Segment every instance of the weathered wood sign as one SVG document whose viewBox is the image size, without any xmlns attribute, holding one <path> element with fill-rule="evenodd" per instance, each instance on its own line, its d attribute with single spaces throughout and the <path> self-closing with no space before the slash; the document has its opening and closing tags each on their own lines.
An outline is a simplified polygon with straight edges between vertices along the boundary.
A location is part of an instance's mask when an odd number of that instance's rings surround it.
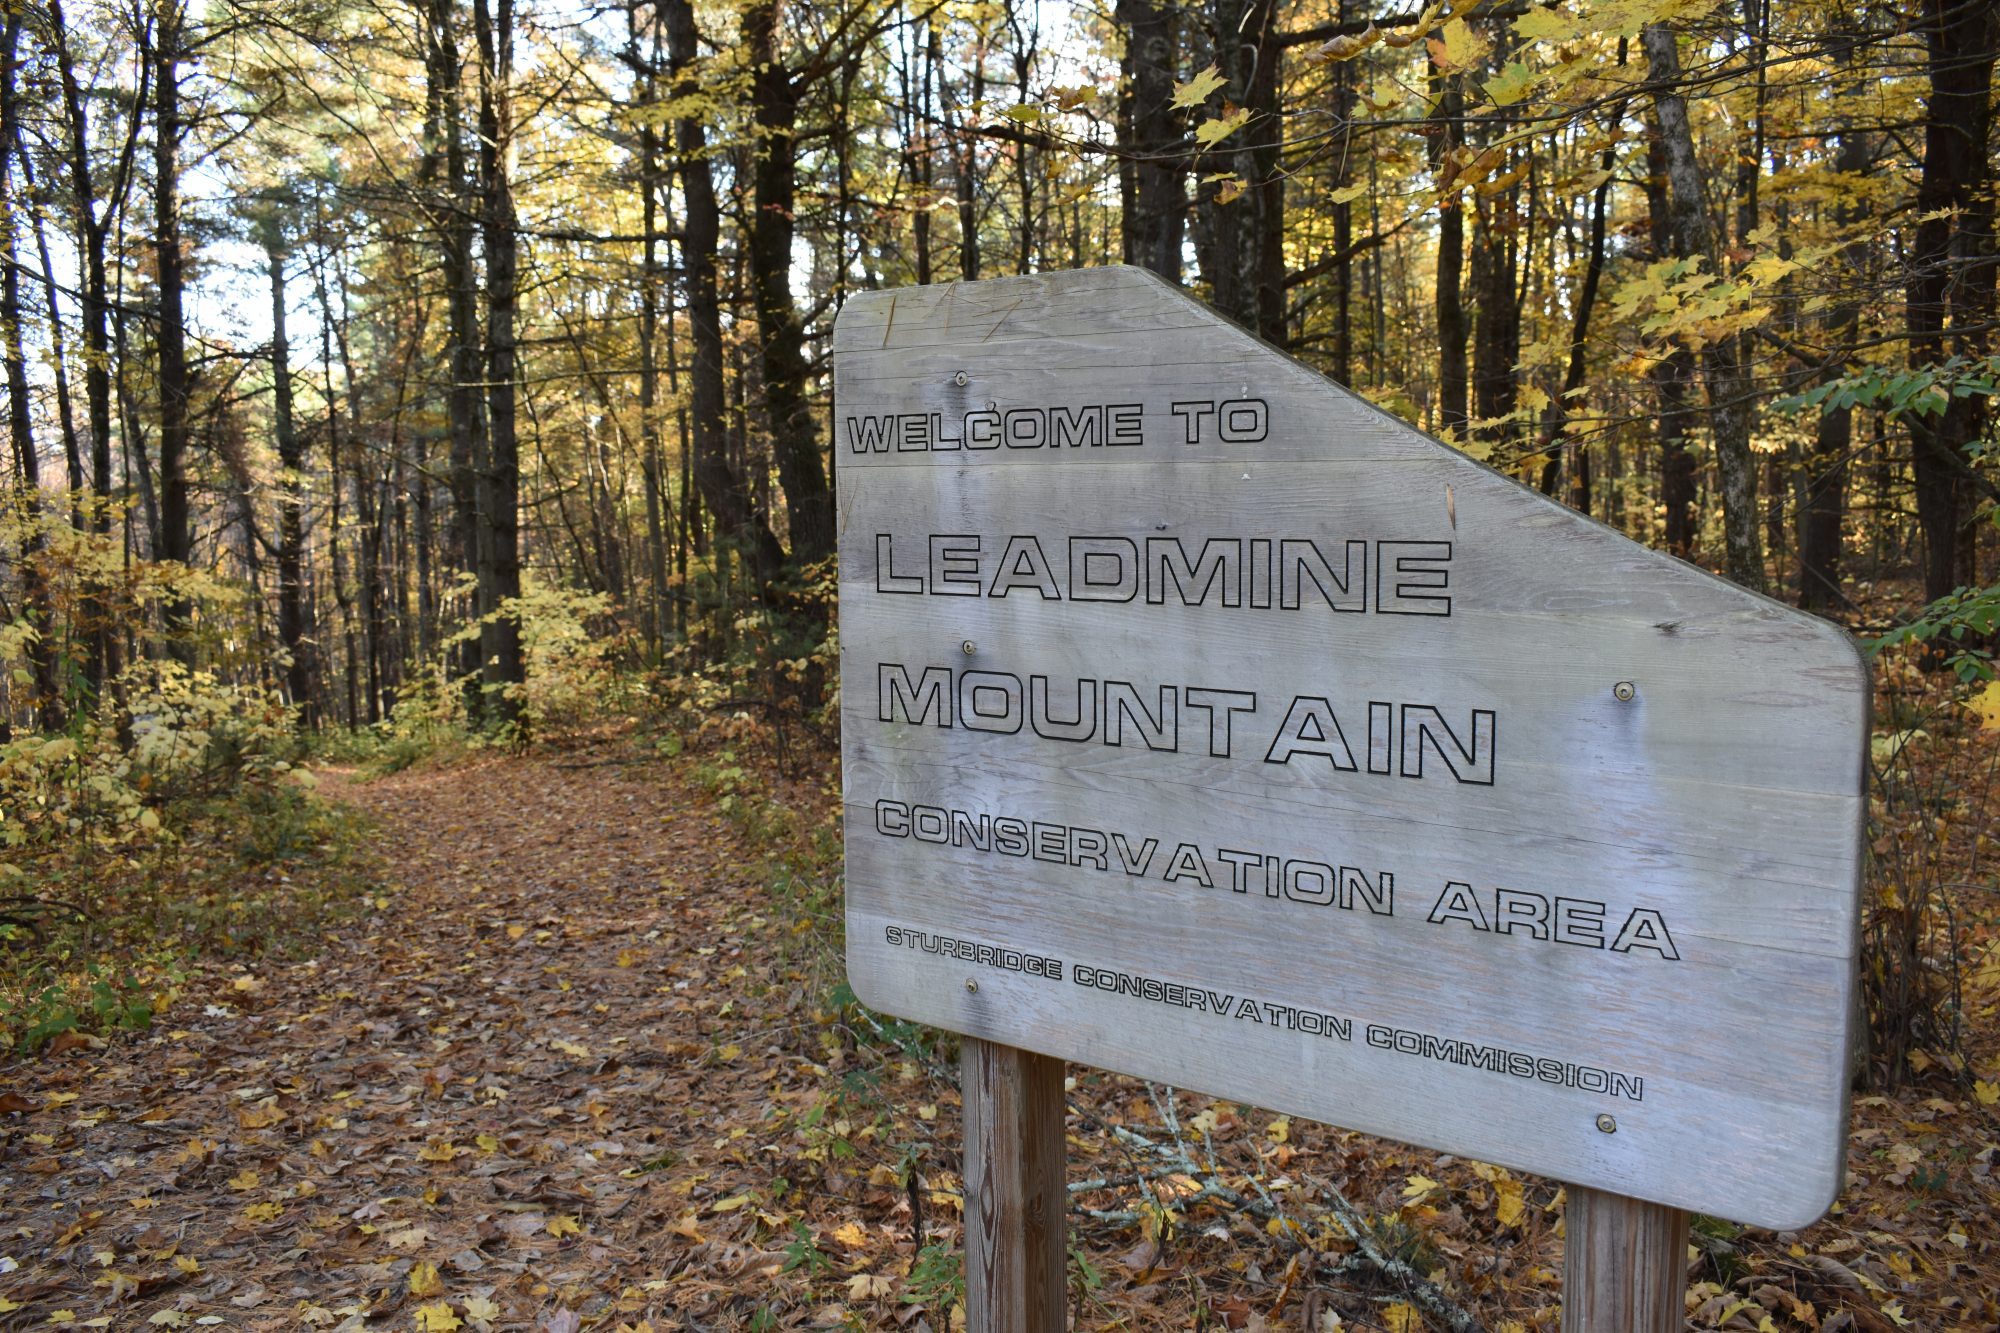
<svg viewBox="0 0 2000 1333">
<path fill-rule="evenodd" d="M 1676 1207 L 1772 1226 L 1801 1226 L 1826 1210 L 1842 1177 L 1868 699 L 1866 668 L 1842 631 L 1638 545 L 1392 419 L 1141 270 L 1114 268 L 860 295 L 839 316 L 836 365 L 849 971 L 856 993 L 877 1008 L 997 1043 L 1147 1077 Z"/>
</svg>

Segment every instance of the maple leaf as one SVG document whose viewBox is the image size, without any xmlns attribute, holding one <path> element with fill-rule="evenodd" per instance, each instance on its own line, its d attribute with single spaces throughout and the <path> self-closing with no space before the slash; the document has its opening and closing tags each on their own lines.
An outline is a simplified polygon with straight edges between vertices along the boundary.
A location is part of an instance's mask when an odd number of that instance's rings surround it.
<svg viewBox="0 0 2000 1333">
<path fill-rule="evenodd" d="M 548 1235 L 558 1239 L 583 1233 L 579 1220 L 575 1215 L 557 1215 L 548 1220 L 545 1226 Z"/>
<path fill-rule="evenodd" d="M 1226 84 L 1226 78 L 1220 74 L 1218 65 L 1212 64 L 1185 83 L 1176 83 L 1170 106 L 1177 109 L 1191 108 L 1202 105 L 1212 93 Z"/>
<path fill-rule="evenodd" d="M 239 1191 L 249 1191 L 257 1188 L 261 1182 L 261 1176 L 258 1171 L 246 1168 L 228 1180 L 228 1184 L 231 1189 Z"/>
<path fill-rule="evenodd" d="M 1443 26 L 1441 39 L 1431 39 L 1426 43 L 1433 63 L 1440 73 L 1450 73 L 1464 70 L 1478 63 L 1491 49 L 1491 42 L 1474 31 L 1463 18 L 1454 18 Z"/>
<path fill-rule="evenodd" d="M 1438 1182 L 1420 1174 L 1415 1174 L 1408 1177 L 1401 1193 L 1404 1200 L 1413 1202 L 1424 1197 L 1440 1187 Z"/>
<path fill-rule="evenodd" d="M 184 1312 L 172 1309 L 161 1309 L 148 1318 L 149 1324 L 173 1328 L 184 1327 L 191 1322 L 191 1316 Z"/>
<path fill-rule="evenodd" d="M 444 1288 L 441 1276 L 435 1264 L 429 1261 L 419 1261 L 410 1268 L 407 1280 L 410 1293 L 422 1300 L 442 1295 Z"/>
<path fill-rule="evenodd" d="M 462 1321 L 458 1319 L 449 1302 L 439 1301 L 421 1306 L 417 1309 L 417 1327 L 425 1333 L 449 1333 L 462 1327 Z"/>
<path fill-rule="evenodd" d="M 1225 104 L 1223 115 L 1205 121 L 1195 128 L 1194 134 L 1198 144 L 1203 148 L 1211 147 L 1233 133 L 1249 120 L 1251 113 L 1248 108 L 1238 108 Z"/>
<path fill-rule="evenodd" d="M 463 1305 L 466 1318 L 476 1325 L 483 1327 L 498 1322 L 503 1313 L 497 1303 L 484 1296 L 475 1296 L 464 1300 Z"/>
<path fill-rule="evenodd" d="M 2000 679 L 1986 683 L 1981 691 L 1968 700 L 1968 705 L 1979 718 L 1982 731 L 2000 730 Z"/>
<path fill-rule="evenodd" d="M 1511 1227 L 1519 1225 L 1525 1213 L 1524 1189 L 1521 1182 L 1510 1177 L 1493 1181 L 1496 1199 L 1496 1218 L 1502 1225 Z"/>
<path fill-rule="evenodd" d="M 870 1274 L 857 1274 L 846 1281 L 848 1300 L 858 1301 L 882 1298 L 893 1294 L 895 1284 L 890 1279 Z"/>
</svg>

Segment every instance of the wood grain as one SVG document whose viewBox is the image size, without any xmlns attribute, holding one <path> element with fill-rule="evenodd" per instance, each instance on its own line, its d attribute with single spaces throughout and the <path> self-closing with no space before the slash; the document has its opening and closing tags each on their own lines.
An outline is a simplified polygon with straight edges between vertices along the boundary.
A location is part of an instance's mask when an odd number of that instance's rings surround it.
<svg viewBox="0 0 2000 1333">
<path fill-rule="evenodd" d="M 1870 686 L 1856 646 L 1841 630 L 1637 544 L 1396 421 L 1143 272 L 1112 268 L 854 297 L 835 328 L 849 975 L 871 1006 L 971 1035 L 1680 1207 L 1780 1228 L 1823 1213 L 1842 1180 Z M 867 442 L 892 417 L 916 422 L 910 441 L 1083 416 L 1119 406 L 1140 444 L 931 449 Z M 1221 542 L 1220 582 L 1195 588 L 1148 568 L 1125 601 L 1081 600 L 1070 538 L 1194 557 Z M 1217 861 L 1223 852 L 1395 882 L 1388 915 L 1269 890 Z M 1458 781 L 1431 756 L 1411 770 L 1394 719 L 1428 706 L 1466 738 L 1491 721 L 1490 781 Z M 1117 683 L 1176 721 L 1148 740 L 1127 714 L 1114 737 L 1102 711 L 1080 741 L 1022 722 L 1037 677 L 1055 715 Z M 1289 540 L 1332 554 L 1351 583 L 1338 611 L 1303 585 L 1291 609 L 1259 582 L 1256 554 Z M 1442 910 L 1452 884 L 1467 885 L 1484 917 L 1566 902 L 1602 905 L 1605 937 L 1544 938 Z M 1054 857 L 884 829 L 918 808 L 989 830 L 1010 819 L 1079 841 Z M 1406 614 L 1384 562 L 1414 550 L 1444 551 L 1450 614 Z M 1270 758 L 1297 699 L 1325 701 L 1350 752 Z M 933 714 L 884 703 L 883 669 L 944 682 Z M 1672 932 L 1673 952 L 1610 948 L 1611 933 L 1650 911 Z M 960 943 L 1047 958 L 1061 980 L 957 957 Z M 1190 404 L 1253 401 L 1258 427 L 1232 440 Z M 1193 700 L 1218 689 L 1252 700 L 1223 742 Z M 1101 849 L 1113 834 L 1156 855 L 1135 875 Z M 1269 1005 L 1340 1020 L 1346 1032 L 1303 1031 Z M 1184 987 L 1234 997 L 1230 1013 L 1187 1004 Z M 1208 877 L 1164 873 L 1185 843 Z M 1078 966 L 1140 980 L 1080 986 Z M 1000 709 L 982 729 L 964 710 Z"/>
<path fill-rule="evenodd" d="M 1561 1333 L 1678 1333 L 1686 1327 L 1685 1303 L 1689 1215 L 1683 1211 L 1579 1186 L 1569 1186 L 1564 1216 L 1565 1236 Z"/>
<path fill-rule="evenodd" d="M 1064 1061 L 970 1037 L 961 1043 L 961 1085 L 964 1110 L 965 1265 L 969 1333 L 1063 1333 L 1067 1274 Z"/>
</svg>

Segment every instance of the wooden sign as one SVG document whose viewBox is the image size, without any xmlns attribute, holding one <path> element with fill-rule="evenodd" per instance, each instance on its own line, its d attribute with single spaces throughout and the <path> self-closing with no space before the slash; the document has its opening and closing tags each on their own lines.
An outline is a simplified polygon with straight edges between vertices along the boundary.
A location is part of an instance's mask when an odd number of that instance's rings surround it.
<svg viewBox="0 0 2000 1333">
<path fill-rule="evenodd" d="M 1638 545 L 1391 418 L 1139 269 L 1113 268 L 860 295 L 844 308 L 835 336 L 849 969 L 868 1005 L 985 1040 L 1161 1081 L 1663 1204 L 1775 1227 L 1803 1226 L 1827 1209 L 1843 1176 L 1869 688 L 1864 663 L 1843 631 Z"/>
</svg>

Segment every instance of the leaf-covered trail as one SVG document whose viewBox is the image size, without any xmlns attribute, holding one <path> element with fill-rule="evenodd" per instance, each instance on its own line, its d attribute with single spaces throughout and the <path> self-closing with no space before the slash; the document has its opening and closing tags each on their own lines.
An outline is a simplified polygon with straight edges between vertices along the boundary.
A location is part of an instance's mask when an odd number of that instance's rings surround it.
<svg viewBox="0 0 2000 1333">
<path fill-rule="evenodd" d="M 691 781 L 694 762 L 626 764 L 616 748 L 522 758 L 495 756 L 363 782 L 329 773 L 325 790 L 373 817 L 384 888 L 304 960 L 201 969 L 154 1029 L 0 1068 L 0 1329 L 60 1326 L 422 1331 L 892 1328 L 947 1333 L 958 1201 L 955 1097 L 948 1063 L 913 1030 L 846 1021 L 828 1005 L 839 964 L 815 933 L 812 902 L 774 896 L 768 854 Z M 1416 1329 L 1445 1326 L 1437 1287 L 1495 1333 L 1553 1330 L 1558 1320 L 1561 1192 L 1546 1181 L 1073 1067 L 1071 1139 L 1077 1328 Z M 1689 1266 L 1691 1326 L 1702 1329 L 1989 1329 L 1999 1308 L 2000 1198 L 1988 1081 L 1967 1096 L 1949 1087 L 1858 1099 L 1849 1190 L 1836 1214 L 1799 1235 L 1708 1230 Z M 1990 1016 L 1999 970 L 1967 991 L 1976 1013 Z M 2000 1067 L 1983 1037 L 1974 1071 L 1989 1081 Z"/>
<path fill-rule="evenodd" d="M 0 1325 L 39 1325 L 64 1309 L 98 1327 L 195 1324 L 393 1328 L 618 1326 L 731 1328 L 751 1320 L 784 1254 L 731 1243 L 730 1234 L 780 1234 L 768 1169 L 757 1167 L 760 1125 L 817 1074 L 787 1048 L 808 1043 L 793 1016 L 805 995 L 751 939 L 769 928 L 750 853 L 727 822 L 668 765 L 641 770 L 501 757 L 360 783 L 330 778 L 329 791 L 374 815 L 391 888 L 310 960 L 197 978 L 152 1035 L 16 1071 L 32 1081 L 1 1162 L 0 1249 L 18 1268 L 0 1276 L 13 1308 Z"/>
</svg>

